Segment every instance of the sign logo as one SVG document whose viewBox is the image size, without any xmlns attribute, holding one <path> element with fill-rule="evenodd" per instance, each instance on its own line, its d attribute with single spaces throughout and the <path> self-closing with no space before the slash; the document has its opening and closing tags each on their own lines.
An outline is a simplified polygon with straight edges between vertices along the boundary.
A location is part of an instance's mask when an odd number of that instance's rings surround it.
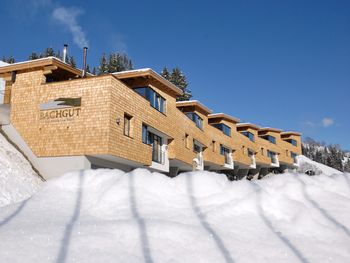
<svg viewBox="0 0 350 263">
<path fill-rule="evenodd" d="M 43 120 L 52 120 L 71 119 L 75 117 L 79 117 L 81 109 L 81 98 L 60 98 L 44 103 L 40 103 L 40 119 Z"/>
</svg>

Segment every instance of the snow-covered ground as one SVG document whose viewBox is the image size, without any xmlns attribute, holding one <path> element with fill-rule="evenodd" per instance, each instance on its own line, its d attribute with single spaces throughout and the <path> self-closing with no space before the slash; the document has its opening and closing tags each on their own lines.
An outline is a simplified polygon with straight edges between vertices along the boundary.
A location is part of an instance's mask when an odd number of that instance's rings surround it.
<svg viewBox="0 0 350 263">
<path fill-rule="evenodd" d="M 299 169 L 298 167 L 298 172 L 303 173 L 307 170 L 311 170 L 315 172 L 317 173 L 315 174 L 332 175 L 337 174 L 341 174 L 343 173 L 333 168 L 320 163 L 314 161 L 310 159 L 303 155 L 301 155 L 297 157 L 298 159 Z"/>
<path fill-rule="evenodd" d="M 139 169 L 127 174 L 117 170 L 103 170 L 74 172 L 46 182 L 41 190 L 28 200 L 0 209 L 0 262 L 350 262 L 350 175 L 340 174 L 329 176 L 309 176 L 292 174 L 277 175 L 268 179 L 251 182 L 246 180 L 229 182 L 224 175 L 206 172 L 184 173 L 175 178 L 169 178 L 160 174 Z"/>
<path fill-rule="evenodd" d="M 33 170 L 27 160 L 11 145 L 7 141 L 0 133 L 0 207 L 13 203 L 21 201 L 28 198 L 40 188 L 43 183 Z"/>
</svg>

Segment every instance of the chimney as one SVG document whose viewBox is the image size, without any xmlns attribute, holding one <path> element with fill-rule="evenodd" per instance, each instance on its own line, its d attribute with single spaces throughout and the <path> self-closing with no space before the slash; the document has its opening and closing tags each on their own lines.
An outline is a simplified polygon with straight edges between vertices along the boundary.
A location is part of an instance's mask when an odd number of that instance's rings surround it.
<svg viewBox="0 0 350 263">
<path fill-rule="evenodd" d="M 68 49 L 68 45 L 66 44 L 64 44 L 63 53 L 63 62 L 66 63 L 67 63 L 67 57 Z"/>
<path fill-rule="evenodd" d="M 86 77 L 87 61 L 87 49 L 89 48 L 85 47 L 84 48 L 83 63 L 83 77 Z"/>
</svg>

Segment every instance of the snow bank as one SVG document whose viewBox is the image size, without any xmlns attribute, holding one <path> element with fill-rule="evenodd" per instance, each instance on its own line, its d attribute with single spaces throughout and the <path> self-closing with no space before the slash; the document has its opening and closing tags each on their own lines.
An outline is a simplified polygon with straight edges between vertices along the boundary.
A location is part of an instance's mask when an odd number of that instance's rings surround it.
<svg viewBox="0 0 350 263">
<path fill-rule="evenodd" d="M 29 197 L 39 189 L 42 183 L 40 179 L 32 169 L 30 165 L 26 159 L 11 145 L 7 141 L 0 133 L 0 207 L 23 200 Z"/>
<path fill-rule="evenodd" d="M 300 155 L 296 158 L 298 158 L 299 168 L 298 167 L 298 172 L 303 173 L 307 170 L 311 170 L 315 172 L 316 172 L 316 174 L 330 175 L 337 174 L 343 174 L 340 171 L 333 168 L 320 163 L 314 161 L 303 155 Z"/>
<path fill-rule="evenodd" d="M 3 208 L 0 212 L 0 262 L 301 262 L 350 262 L 350 175 L 341 174 L 330 176 L 312 176 L 287 174 L 277 175 L 269 179 L 254 182 L 246 181 L 229 182 L 224 175 L 206 172 L 184 173 L 172 179 L 160 174 L 139 169 L 127 174 L 117 170 L 104 170 L 73 172 L 47 182 L 39 192 L 27 201 Z"/>
</svg>

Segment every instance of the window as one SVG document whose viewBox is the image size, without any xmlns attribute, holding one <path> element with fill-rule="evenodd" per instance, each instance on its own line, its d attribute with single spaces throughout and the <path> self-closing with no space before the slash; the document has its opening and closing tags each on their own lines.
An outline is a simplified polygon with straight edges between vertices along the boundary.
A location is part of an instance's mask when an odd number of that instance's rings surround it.
<svg viewBox="0 0 350 263">
<path fill-rule="evenodd" d="M 216 143 L 213 139 L 212 144 L 212 151 L 215 152 L 216 144 Z"/>
<path fill-rule="evenodd" d="M 264 135 L 266 136 L 262 136 L 262 138 L 267 140 L 274 144 L 276 144 L 276 138 L 270 135 Z"/>
<path fill-rule="evenodd" d="M 286 140 L 294 146 L 297 146 L 297 141 L 293 139 L 288 139 L 290 140 Z"/>
<path fill-rule="evenodd" d="M 264 148 L 261 148 L 261 154 L 263 157 L 264 153 Z"/>
<path fill-rule="evenodd" d="M 268 150 L 267 155 L 268 153 L 268 156 L 271 160 L 272 163 L 277 163 L 276 153 Z"/>
<path fill-rule="evenodd" d="M 152 146 L 152 161 L 160 163 L 163 163 L 164 161 L 162 148 L 163 142 L 163 138 L 153 133 L 148 130 L 148 126 L 143 124 L 142 127 L 142 142 L 148 144 Z"/>
<path fill-rule="evenodd" d="M 246 131 L 240 133 L 247 137 L 252 141 L 254 142 L 255 140 L 254 134 L 250 132 Z"/>
<path fill-rule="evenodd" d="M 149 142 L 152 146 L 152 161 L 156 162 L 161 163 L 163 162 L 162 153 L 162 151 L 163 139 L 159 136 L 150 132 L 148 132 L 148 140 Z"/>
<path fill-rule="evenodd" d="M 248 149 L 248 155 L 249 157 L 253 157 L 254 155 L 254 151 L 253 151 L 250 149 Z"/>
<path fill-rule="evenodd" d="M 286 150 L 286 155 L 288 158 L 288 150 Z"/>
<path fill-rule="evenodd" d="M 196 125 L 196 126 L 202 130 L 203 128 L 203 120 L 200 116 L 199 118 L 199 115 L 193 112 L 188 112 L 190 113 L 186 113 L 186 116 L 193 121 Z"/>
<path fill-rule="evenodd" d="M 215 127 L 223 132 L 225 135 L 230 136 L 231 136 L 231 128 L 228 126 L 222 123 L 218 123 L 216 124 L 212 124 L 213 127 Z"/>
<path fill-rule="evenodd" d="M 125 135 L 129 137 L 131 137 L 131 122 L 132 116 L 128 115 L 129 114 L 124 114 L 124 135 Z"/>
<path fill-rule="evenodd" d="M 148 130 L 147 126 L 143 124 L 142 127 L 142 142 L 146 144 L 150 144 L 148 142 L 148 137 L 147 139 L 148 135 Z"/>
<path fill-rule="evenodd" d="M 138 93 L 138 94 L 142 96 L 149 101 L 151 106 L 159 111 L 163 113 L 165 113 L 165 110 L 166 100 L 156 92 L 152 89 L 149 87 L 137 87 L 139 88 L 134 88 L 134 91 Z"/>
<path fill-rule="evenodd" d="M 189 149 L 190 148 L 189 145 L 189 134 L 185 134 L 185 147 Z"/>
<path fill-rule="evenodd" d="M 293 152 L 291 152 L 291 156 L 292 158 L 296 158 L 297 156 L 297 154 Z"/>
<path fill-rule="evenodd" d="M 199 146 L 199 145 L 195 143 L 195 140 L 193 143 L 193 151 L 196 153 L 200 153 L 202 150 L 201 146 Z"/>
<path fill-rule="evenodd" d="M 231 160 L 230 156 L 231 150 L 228 148 L 222 145 L 220 145 L 220 154 L 223 155 L 224 155 L 225 159 L 225 163 L 228 164 L 232 163 L 231 162 Z"/>
</svg>

